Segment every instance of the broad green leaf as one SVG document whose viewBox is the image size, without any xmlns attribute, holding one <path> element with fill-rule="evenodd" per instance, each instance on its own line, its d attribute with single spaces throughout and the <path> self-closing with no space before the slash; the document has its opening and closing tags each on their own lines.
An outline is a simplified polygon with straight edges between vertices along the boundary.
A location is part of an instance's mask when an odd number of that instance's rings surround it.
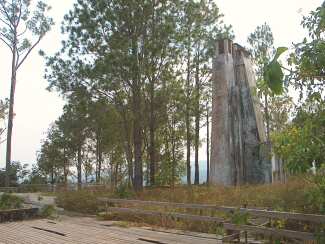
<svg viewBox="0 0 325 244">
<path fill-rule="evenodd" d="M 289 49 L 286 47 L 278 47 L 276 51 L 275 57 L 274 58 L 272 62 L 277 61 L 280 56 L 286 51 Z"/>
<path fill-rule="evenodd" d="M 281 94 L 283 90 L 283 86 L 284 82 L 283 80 L 284 76 L 280 63 L 276 60 L 288 49 L 285 47 L 278 47 L 274 59 L 265 67 L 264 74 L 264 78 L 272 92 L 277 95 Z"/>
<path fill-rule="evenodd" d="M 281 68 L 280 64 L 277 62 L 272 62 L 267 66 L 266 71 L 264 77 L 265 80 L 272 91 L 276 94 L 281 94 L 283 90 L 283 79 L 284 75 Z"/>
</svg>

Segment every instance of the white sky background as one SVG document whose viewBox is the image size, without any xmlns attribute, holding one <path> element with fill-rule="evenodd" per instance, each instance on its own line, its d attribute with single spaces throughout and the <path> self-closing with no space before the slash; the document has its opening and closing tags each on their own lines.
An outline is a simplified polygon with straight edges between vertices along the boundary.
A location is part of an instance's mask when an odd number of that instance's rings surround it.
<svg viewBox="0 0 325 244">
<path fill-rule="evenodd" d="M 48 55 L 60 49 L 62 37 L 60 33 L 60 28 L 63 17 L 72 7 L 74 0 L 47 0 L 46 2 L 52 6 L 51 15 L 54 19 L 56 24 L 29 58 L 19 71 L 17 79 L 16 95 L 15 106 L 14 110 L 16 114 L 14 121 L 12 148 L 12 159 L 18 161 L 31 164 L 36 163 L 36 153 L 40 148 L 41 142 L 50 124 L 61 115 L 62 111 L 63 103 L 62 99 L 55 93 L 50 93 L 44 89 L 48 86 L 48 82 L 43 79 L 45 66 L 43 58 L 38 55 L 38 50 L 43 49 Z M 275 42 L 275 46 L 285 46 L 290 47 L 292 43 L 301 41 L 307 32 L 300 26 L 302 16 L 319 7 L 324 0 L 215 0 L 224 16 L 225 23 L 232 24 L 236 37 L 235 41 L 243 45 L 246 45 L 247 36 L 254 30 L 256 26 L 266 22 L 270 25 L 274 35 Z M 10 69 L 11 58 L 9 51 L 0 43 L 0 98 L 9 97 Z M 5 142 L 0 147 L 0 167 L 4 167 L 5 163 Z M 200 151 L 200 160 L 205 159 L 205 145 Z M 206 134 L 203 128 L 200 136 L 203 138 Z"/>
</svg>

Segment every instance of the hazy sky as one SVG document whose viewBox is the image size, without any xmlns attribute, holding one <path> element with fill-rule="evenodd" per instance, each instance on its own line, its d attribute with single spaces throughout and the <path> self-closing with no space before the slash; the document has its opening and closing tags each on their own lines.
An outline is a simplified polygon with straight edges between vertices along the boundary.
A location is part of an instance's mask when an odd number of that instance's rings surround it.
<svg viewBox="0 0 325 244">
<path fill-rule="evenodd" d="M 49 54 L 53 53 L 59 49 L 61 44 L 60 25 L 64 15 L 71 9 L 74 0 L 47 0 L 46 2 L 52 6 L 51 15 L 54 19 L 56 24 L 23 66 L 19 71 L 17 82 L 15 106 L 14 110 L 16 114 L 14 121 L 13 138 L 12 159 L 30 164 L 35 163 L 37 150 L 39 150 L 41 143 L 50 124 L 62 114 L 63 101 L 57 94 L 46 92 L 47 81 L 43 79 L 45 66 L 43 58 L 38 55 L 38 50 L 41 49 Z M 227 24 L 232 24 L 236 37 L 236 42 L 245 45 L 247 37 L 257 26 L 267 22 L 271 27 L 274 34 L 275 46 L 289 46 L 294 42 L 300 42 L 306 33 L 300 25 L 303 16 L 322 4 L 323 0 L 215 0 L 221 11 L 225 16 L 224 19 Z M 8 97 L 9 92 L 10 70 L 10 65 L 11 59 L 10 54 L 4 46 L 0 43 L 0 98 Z M 0 146 L 0 167 L 3 167 L 5 163 L 5 143 Z M 205 159 L 204 149 L 203 148 L 201 154 L 201 159 Z M 203 131 L 201 136 L 205 136 Z"/>
</svg>

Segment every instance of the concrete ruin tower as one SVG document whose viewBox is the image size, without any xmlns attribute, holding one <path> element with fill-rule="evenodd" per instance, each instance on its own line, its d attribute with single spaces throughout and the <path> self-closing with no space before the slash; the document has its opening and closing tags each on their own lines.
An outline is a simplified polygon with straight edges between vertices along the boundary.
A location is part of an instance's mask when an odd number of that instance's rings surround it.
<svg viewBox="0 0 325 244">
<path fill-rule="evenodd" d="M 256 84 L 254 70 L 250 59 L 250 55 L 244 48 L 227 39 L 217 41 L 216 55 L 213 66 L 213 82 L 212 123 L 210 178 L 210 184 L 236 185 L 266 183 L 271 182 L 271 161 L 267 158 L 265 147 L 266 135 L 258 99 L 255 95 L 255 88 Z"/>
</svg>

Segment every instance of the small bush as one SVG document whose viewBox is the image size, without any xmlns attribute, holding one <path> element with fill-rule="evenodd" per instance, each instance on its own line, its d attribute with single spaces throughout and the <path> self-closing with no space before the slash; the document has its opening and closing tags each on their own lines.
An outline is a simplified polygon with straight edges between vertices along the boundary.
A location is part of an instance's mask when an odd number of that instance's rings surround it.
<svg viewBox="0 0 325 244">
<path fill-rule="evenodd" d="M 307 200 L 310 205 L 313 209 L 314 212 L 318 212 L 322 214 L 325 214 L 325 164 L 320 170 L 317 175 L 314 176 L 307 179 L 314 187 L 307 191 L 306 196 L 307 196 Z"/>
<path fill-rule="evenodd" d="M 0 197 L 0 209 L 3 210 L 14 209 L 18 209 L 22 208 L 24 200 L 21 197 L 14 195 L 6 193 L 5 193 L 1 196 Z"/>
<path fill-rule="evenodd" d="M 98 212 L 100 206 L 98 203 L 97 198 L 100 197 L 107 196 L 107 193 L 98 191 L 94 192 L 95 191 L 79 190 L 81 191 L 67 192 L 62 192 L 57 194 L 56 202 L 58 206 L 68 211 L 77 212 L 81 213 L 94 214 Z"/>
<path fill-rule="evenodd" d="M 130 188 L 127 184 L 121 184 L 120 187 L 119 185 L 115 191 L 115 195 L 120 198 L 128 198 L 135 197 L 135 194 L 133 190 L 131 189 Z"/>
<path fill-rule="evenodd" d="M 55 207 L 52 205 L 44 205 L 41 209 L 40 211 L 40 215 L 43 217 L 48 218 L 54 218 L 58 215 L 57 214 Z"/>
</svg>

